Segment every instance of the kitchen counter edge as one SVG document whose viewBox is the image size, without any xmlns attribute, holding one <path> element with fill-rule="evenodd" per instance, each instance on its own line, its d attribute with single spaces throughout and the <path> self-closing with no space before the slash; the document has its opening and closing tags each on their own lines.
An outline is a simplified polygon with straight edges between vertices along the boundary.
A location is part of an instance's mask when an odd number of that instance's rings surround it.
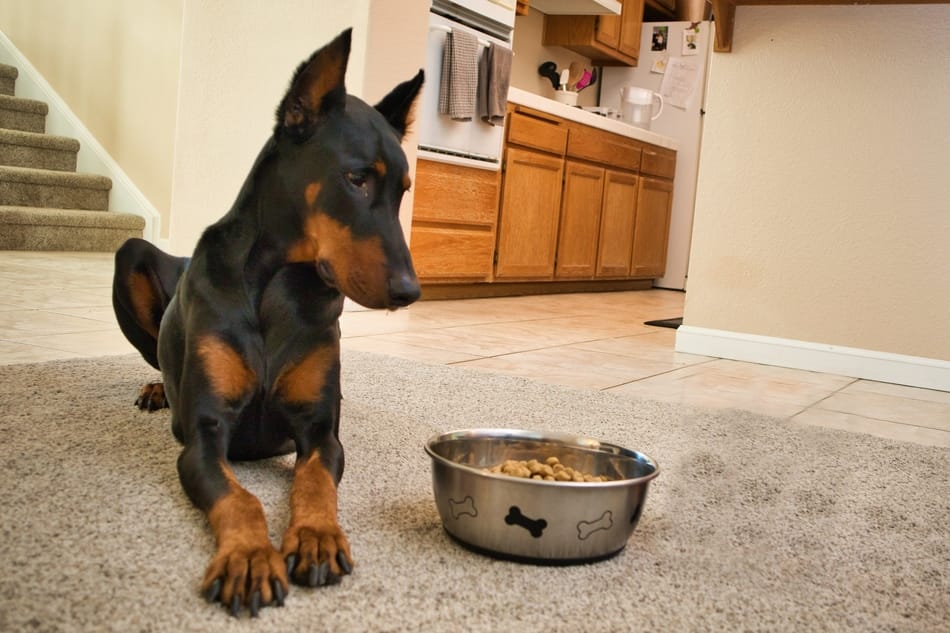
<svg viewBox="0 0 950 633">
<path fill-rule="evenodd" d="M 626 123 L 589 112 L 577 107 L 568 106 L 547 98 L 516 88 L 511 86 L 508 93 L 509 102 L 528 107 L 575 122 L 672 150 L 678 150 L 678 141 L 670 137 L 664 136 Z"/>
</svg>

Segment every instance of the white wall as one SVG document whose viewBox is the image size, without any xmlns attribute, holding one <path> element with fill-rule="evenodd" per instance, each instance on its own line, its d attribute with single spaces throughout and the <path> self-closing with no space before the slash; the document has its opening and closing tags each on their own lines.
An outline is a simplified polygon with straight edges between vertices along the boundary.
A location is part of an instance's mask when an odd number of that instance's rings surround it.
<svg viewBox="0 0 950 633">
<path fill-rule="evenodd" d="M 738 7 L 732 52 L 712 56 L 685 313 L 686 326 L 950 361 L 950 82 L 949 5 L 905 5 L 889 6 Z"/>
<path fill-rule="evenodd" d="M 257 154 L 271 133 L 278 105 L 298 64 L 348 26 L 355 27 L 346 81 L 356 94 L 362 88 L 368 25 L 369 0 L 349 0 L 345 2 L 315 2 L 311 0 L 282 0 L 278 3 L 262 2 L 242 2 L 238 11 L 231 0 L 184 0 L 178 111 L 173 169 L 172 214 L 170 225 L 170 251 L 189 255 L 204 228 L 222 216 L 231 206 Z"/>
</svg>

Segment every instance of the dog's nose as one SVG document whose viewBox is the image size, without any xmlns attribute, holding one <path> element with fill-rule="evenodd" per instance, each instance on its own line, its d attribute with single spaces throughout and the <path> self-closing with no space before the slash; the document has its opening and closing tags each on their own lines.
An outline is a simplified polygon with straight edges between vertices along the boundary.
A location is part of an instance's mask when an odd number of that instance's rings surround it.
<svg viewBox="0 0 950 633">
<path fill-rule="evenodd" d="M 421 290 L 417 279 L 414 274 L 402 274 L 390 278 L 388 286 L 390 307 L 404 307 L 416 301 L 421 296 Z"/>
</svg>

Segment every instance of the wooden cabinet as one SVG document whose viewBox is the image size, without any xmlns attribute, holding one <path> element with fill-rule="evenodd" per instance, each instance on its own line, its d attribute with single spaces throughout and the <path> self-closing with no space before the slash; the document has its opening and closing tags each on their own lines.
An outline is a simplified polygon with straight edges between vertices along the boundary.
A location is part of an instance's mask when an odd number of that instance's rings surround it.
<svg viewBox="0 0 950 633">
<path fill-rule="evenodd" d="M 562 46 L 590 58 L 594 65 L 619 65 L 636 66 L 638 62 L 641 34 L 644 0 L 622 0 L 622 11 L 620 16 L 564 15 L 545 15 L 542 42 L 545 46 Z"/>
<path fill-rule="evenodd" d="M 635 174 L 606 169 L 599 238 L 599 244 L 596 274 L 597 278 L 621 278 L 629 276 L 633 251 L 635 222 L 637 206 L 638 178 Z"/>
<path fill-rule="evenodd" d="M 606 169 L 571 160 L 565 162 L 564 180 L 555 273 L 555 278 L 591 278 L 594 274 L 597 256 L 605 175 Z"/>
<path fill-rule="evenodd" d="M 563 157 L 516 147 L 509 147 L 506 151 L 504 167 L 505 171 L 498 233 L 497 256 L 495 275 L 496 279 L 549 279 L 553 277 L 564 162 Z"/>
<path fill-rule="evenodd" d="M 414 199 L 410 247 L 416 272 L 421 281 L 461 282 L 488 281 L 492 275 L 498 203 L 498 172 L 443 163 L 420 159 L 417 164 L 414 188 Z"/>
<path fill-rule="evenodd" d="M 645 288 L 665 272 L 676 152 L 596 127 L 564 119 L 526 106 L 510 104 L 501 172 L 461 167 L 420 159 L 417 166 L 411 248 L 417 272 L 429 297 L 491 296 L 510 293 Z"/>
<path fill-rule="evenodd" d="M 637 277 L 659 277 L 664 274 L 666 259 L 672 201 L 673 181 L 641 175 L 637 200 L 637 206 L 630 274 Z"/>
</svg>

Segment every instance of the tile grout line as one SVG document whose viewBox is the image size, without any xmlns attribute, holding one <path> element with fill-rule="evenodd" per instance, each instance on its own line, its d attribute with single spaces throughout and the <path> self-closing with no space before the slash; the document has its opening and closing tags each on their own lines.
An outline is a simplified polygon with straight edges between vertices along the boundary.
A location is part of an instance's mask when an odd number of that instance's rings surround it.
<svg viewBox="0 0 950 633">
<path fill-rule="evenodd" d="M 601 391 L 605 391 L 619 387 L 632 384 L 664 375 L 678 371 L 688 367 L 694 367 L 703 365 L 714 362 L 721 359 L 713 357 L 707 360 L 689 364 L 674 368 L 647 376 L 627 381 L 599 389 Z"/>
<path fill-rule="evenodd" d="M 820 398 L 791 416 L 788 417 L 790 419 L 804 412 L 814 408 L 821 403 L 839 393 L 843 390 L 857 383 L 861 379 L 854 378 L 849 382 L 834 390 L 830 393 Z"/>
</svg>

